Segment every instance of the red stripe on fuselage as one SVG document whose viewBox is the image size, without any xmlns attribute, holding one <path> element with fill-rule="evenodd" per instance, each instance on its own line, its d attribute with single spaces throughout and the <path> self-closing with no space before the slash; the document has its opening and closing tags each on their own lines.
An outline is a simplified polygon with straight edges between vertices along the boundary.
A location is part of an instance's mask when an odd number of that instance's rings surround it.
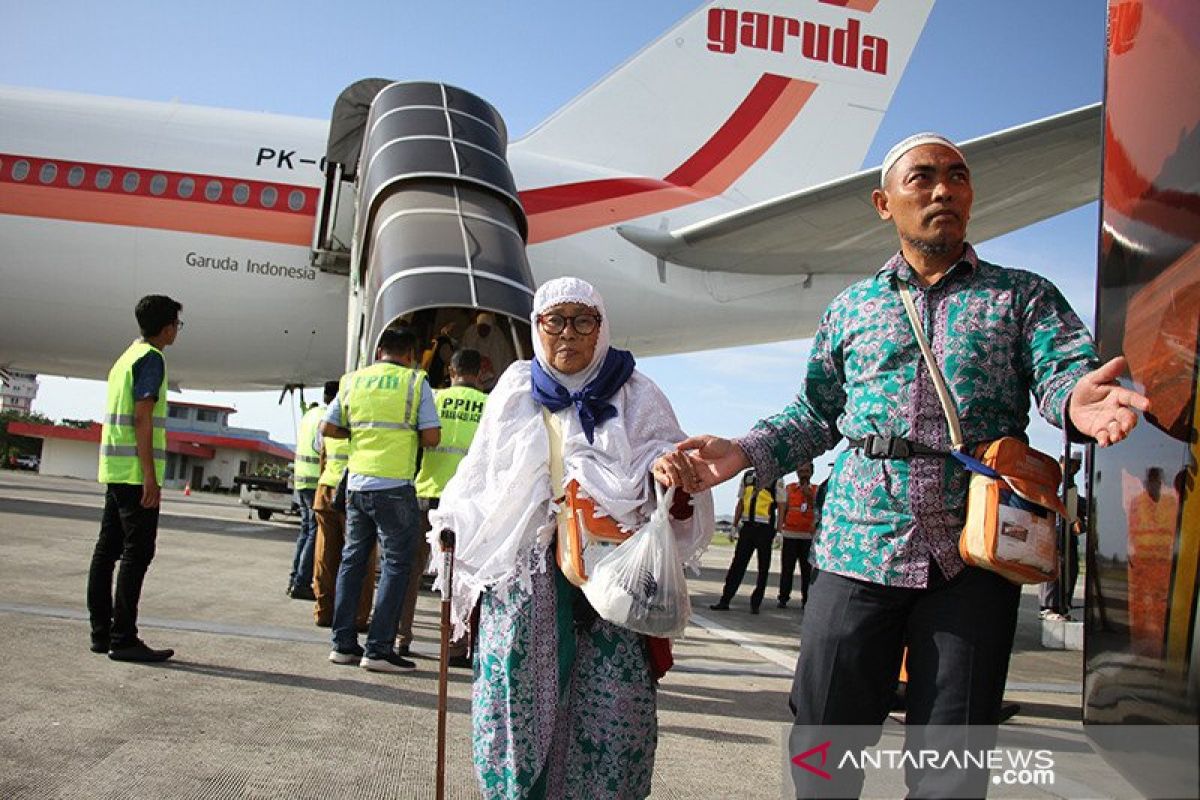
<svg viewBox="0 0 1200 800">
<path fill-rule="evenodd" d="M 223 176 L 150 169 L 130 166 L 65 160 L 5 153 L 0 155 L 0 214 L 196 233 L 296 245 L 310 244 L 318 192 L 317 188 Z"/>
<path fill-rule="evenodd" d="M 526 190 L 520 194 L 529 222 L 529 243 L 533 244 L 679 207 L 715 196 L 725 191 L 770 148 L 791 123 L 817 87 L 815 83 L 765 73 L 726 121 L 696 152 L 664 179 L 620 178 L 590 181 Z"/>
</svg>

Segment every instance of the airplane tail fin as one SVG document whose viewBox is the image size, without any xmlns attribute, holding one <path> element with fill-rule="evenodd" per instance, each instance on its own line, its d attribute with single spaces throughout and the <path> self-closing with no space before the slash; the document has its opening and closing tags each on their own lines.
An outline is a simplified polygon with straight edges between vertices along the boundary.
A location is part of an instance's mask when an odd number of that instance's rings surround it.
<svg viewBox="0 0 1200 800">
<path fill-rule="evenodd" d="M 858 171 L 935 0 L 911 0 L 901 3 L 872 0 L 727 0 L 707 3 L 511 146 L 547 163 L 546 173 L 579 175 L 578 183 L 524 190 L 521 197 L 531 221 L 531 243 L 655 213 L 723 194 L 739 207 Z"/>
</svg>

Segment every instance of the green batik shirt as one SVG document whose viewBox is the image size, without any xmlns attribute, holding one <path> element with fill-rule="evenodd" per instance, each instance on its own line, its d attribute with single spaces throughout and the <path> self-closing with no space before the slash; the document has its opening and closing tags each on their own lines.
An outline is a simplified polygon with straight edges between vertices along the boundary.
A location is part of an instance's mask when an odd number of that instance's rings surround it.
<svg viewBox="0 0 1200 800">
<path fill-rule="evenodd" d="M 925 288 L 900 253 L 892 257 L 875 276 L 855 283 L 832 301 L 817 330 L 803 385 L 795 401 L 780 413 L 758 422 L 749 434 L 737 440 L 762 480 L 770 481 L 833 448 L 844 437 L 857 441 L 869 434 L 901 437 L 943 451 L 951 449 L 948 425 L 901 300 L 897 280 L 910 284 L 917 310 L 956 407 L 968 448 L 1005 436 L 1025 437 L 1032 392 L 1043 418 L 1062 428 L 1068 397 L 1077 380 L 1099 365 L 1093 339 L 1059 291 L 1046 279 L 1026 271 L 1001 267 L 979 259 L 968 244 L 961 259 L 937 284 Z M 834 464 L 812 554 L 819 569 L 884 585 L 925 588 L 930 581 L 932 560 L 946 578 L 952 578 L 965 566 L 958 552 L 969 474 L 952 458 L 872 459 L 850 448 Z"/>
</svg>

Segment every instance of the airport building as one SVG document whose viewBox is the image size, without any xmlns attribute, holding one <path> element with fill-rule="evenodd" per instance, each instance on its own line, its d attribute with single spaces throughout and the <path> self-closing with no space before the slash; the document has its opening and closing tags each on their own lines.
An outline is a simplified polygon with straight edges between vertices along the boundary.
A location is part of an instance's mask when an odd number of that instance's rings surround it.
<svg viewBox="0 0 1200 800">
<path fill-rule="evenodd" d="M 30 413 L 32 404 L 36 397 L 38 389 L 37 374 L 8 370 L 0 370 L 0 411 L 15 411 L 26 414 Z"/>
<path fill-rule="evenodd" d="M 169 401 L 167 425 L 167 462 L 163 488 L 180 489 L 189 484 L 194 491 L 203 487 L 228 489 L 232 487 L 234 477 L 245 474 L 254 474 L 265 468 L 288 470 L 295 455 L 290 447 L 271 440 L 266 431 L 228 426 L 228 416 L 237 411 L 231 407 Z M 9 425 L 10 433 L 43 440 L 40 470 L 43 474 L 95 480 L 98 470 L 101 425 L 95 421 L 86 427 L 69 425 L 45 425 L 17 422 Z"/>
</svg>

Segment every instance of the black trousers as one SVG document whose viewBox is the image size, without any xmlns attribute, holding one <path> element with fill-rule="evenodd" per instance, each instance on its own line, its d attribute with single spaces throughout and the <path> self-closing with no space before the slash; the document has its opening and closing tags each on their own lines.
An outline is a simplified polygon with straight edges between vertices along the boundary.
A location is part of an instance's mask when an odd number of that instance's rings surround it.
<svg viewBox="0 0 1200 800">
<path fill-rule="evenodd" d="M 811 578 L 812 567 L 808 559 L 813 539 L 799 539 L 783 537 L 781 547 L 781 570 L 779 590 L 779 600 L 786 602 L 790 600 L 793 584 L 795 569 L 798 563 L 800 568 L 801 578 L 801 596 L 806 602 Z"/>
<path fill-rule="evenodd" d="M 142 485 L 108 484 L 100 532 L 93 554 L 88 576 L 87 599 L 93 641 L 108 639 L 112 648 L 117 649 L 134 645 L 138 640 L 137 618 L 139 601 L 145 574 L 155 554 L 159 508 L 144 508 L 140 505 L 143 489 Z M 121 567 L 117 573 L 114 599 L 113 574 L 118 561 Z"/>
<path fill-rule="evenodd" d="M 1059 596 L 1060 586 L 1060 578 L 1041 584 L 1039 588 L 1039 600 L 1041 609 L 1048 609 L 1063 614 L 1068 614 L 1071 609 L 1071 600 L 1074 595 L 1077 582 L 1079 567 L 1079 536 L 1067 533 L 1068 547 L 1067 556 L 1066 605 L 1061 604 Z"/>
<path fill-rule="evenodd" d="M 758 574 L 755 588 L 751 596 L 751 607 L 756 609 L 760 606 L 768 583 L 773 541 L 775 534 L 774 527 L 766 523 L 746 522 L 740 526 L 733 559 L 728 569 L 721 598 L 721 603 L 728 604 L 737 593 L 752 555 L 757 553 Z"/>
<path fill-rule="evenodd" d="M 927 589 L 888 587 L 817 570 L 801 627 L 801 648 L 790 698 L 795 717 L 791 745 L 794 755 L 822 742 L 817 726 L 858 726 L 848 735 L 837 737 L 839 748 L 851 749 L 874 744 L 890 708 L 898 678 L 904 647 L 908 646 L 907 747 L 960 745 L 964 742 L 934 742 L 921 738 L 946 728 L 928 729 L 921 726 L 989 726 L 994 740 L 1016 626 L 1020 587 L 989 571 L 968 566 L 948 582 L 931 566 L 937 577 Z M 910 797 L 983 797 L 989 780 L 984 770 L 952 770 L 921 773 L 910 769 L 906 775 Z M 821 779 L 808 770 L 792 768 L 799 797 L 860 796 L 864 773 L 849 766 L 836 771 L 833 782 Z M 972 739 L 971 747 L 990 747 L 989 742 Z M 955 727 L 953 736 L 966 736 L 965 730 Z"/>
</svg>

